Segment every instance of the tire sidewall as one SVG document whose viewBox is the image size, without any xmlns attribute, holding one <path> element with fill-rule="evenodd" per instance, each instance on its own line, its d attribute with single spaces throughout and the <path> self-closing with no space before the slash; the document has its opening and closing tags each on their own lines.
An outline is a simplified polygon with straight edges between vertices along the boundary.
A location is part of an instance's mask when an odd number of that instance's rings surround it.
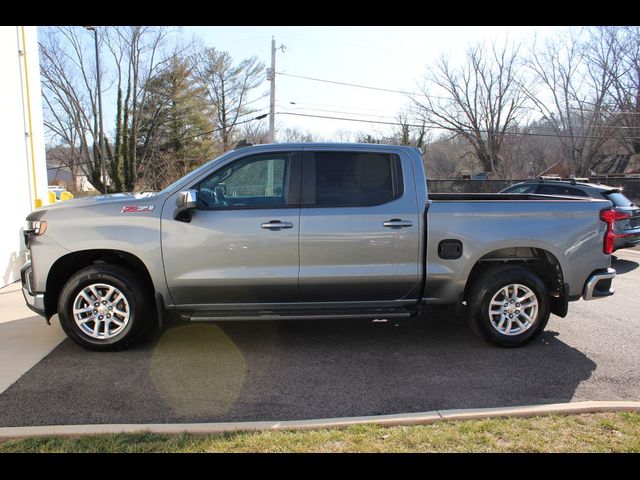
<svg viewBox="0 0 640 480">
<path fill-rule="evenodd" d="M 74 341 L 84 347 L 93 350 L 118 350 L 130 344 L 141 332 L 144 326 L 145 297 L 140 283 L 134 275 L 122 267 L 110 265 L 95 265 L 84 269 L 73 275 L 64 286 L 59 297 L 58 310 L 59 320 L 64 331 Z M 129 305 L 129 321 L 124 330 L 114 337 L 109 339 L 96 339 L 85 334 L 77 325 L 73 316 L 73 304 L 78 293 L 87 286 L 96 283 L 103 283 L 118 288 L 126 298 Z"/>
<path fill-rule="evenodd" d="M 547 288 L 539 277 L 525 268 L 519 267 L 511 267 L 494 271 L 482 281 L 474 296 L 476 303 L 474 310 L 474 320 L 478 333 L 494 344 L 506 347 L 517 347 L 530 342 L 544 330 L 548 321 L 550 313 L 549 296 Z M 493 327 L 488 311 L 490 303 L 494 295 L 501 289 L 510 284 L 521 284 L 532 290 L 537 297 L 538 305 L 538 315 L 533 326 L 521 334 L 510 336 L 502 334 Z"/>
</svg>

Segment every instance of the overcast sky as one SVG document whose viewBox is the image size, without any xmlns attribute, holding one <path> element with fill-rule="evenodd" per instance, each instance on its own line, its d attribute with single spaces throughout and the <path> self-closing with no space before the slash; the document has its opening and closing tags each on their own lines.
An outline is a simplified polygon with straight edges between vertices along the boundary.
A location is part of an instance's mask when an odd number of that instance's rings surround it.
<svg viewBox="0 0 640 480">
<path fill-rule="evenodd" d="M 479 41 L 496 41 L 500 44 L 506 40 L 528 43 L 534 36 L 544 37 L 563 27 L 503 26 L 365 27 L 361 26 L 314 27 L 216 27 L 185 27 L 181 30 L 187 37 L 195 33 L 207 45 L 228 51 L 236 61 L 255 55 L 270 66 L 271 36 L 275 37 L 277 46 L 284 45 L 286 49 L 277 52 L 276 71 L 296 75 L 402 91 L 416 92 L 429 65 L 442 55 L 461 58 L 467 47 Z M 357 88 L 277 75 L 276 80 L 276 112 L 284 112 L 385 121 L 394 121 L 399 111 L 410 103 L 406 95 Z M 276 126 L 281 128 L 292 127 L 311 131 L 329 139 L 339 130 L 361 131 L 369 133 L 386 132 L 390 127 L 372 124 L 284 115 L 276 115 Z M 266 97 L 252 104 L 263 113 L 268 112 L 270 98 Z M 261 94 L 268 93 L 269 83 L 265 81 L 255 92 Z"/>
</svg>

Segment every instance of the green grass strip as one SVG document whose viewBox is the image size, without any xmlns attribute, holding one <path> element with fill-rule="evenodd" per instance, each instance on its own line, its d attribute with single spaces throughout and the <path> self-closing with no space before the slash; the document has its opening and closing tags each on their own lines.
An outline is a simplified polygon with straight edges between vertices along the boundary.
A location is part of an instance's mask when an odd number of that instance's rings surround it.
<svg viewBox="0 0 640 480">
<path fill-rule="evenodd" d="M 17 452 L 187 452 L 221 452 L 225 453 L 248 452 L 282 453 L 287 452 L 468 452 L 640 452 L 640 413 L 600 413 L 576 415 L 555 415 L 540 417 L 453 421 L 443 421 L 428 425 L 397 427 L 382 427 L 374 425 L 363 425 L 342 429 L 323 429 L 303 431 L 285 431 L 245 432 L 210 435 L 163 435 L 148 433 L 84 436 L 75 438 L 55 437 L 30 438 L 0 442 L 0 453 Z"/>
</svg>

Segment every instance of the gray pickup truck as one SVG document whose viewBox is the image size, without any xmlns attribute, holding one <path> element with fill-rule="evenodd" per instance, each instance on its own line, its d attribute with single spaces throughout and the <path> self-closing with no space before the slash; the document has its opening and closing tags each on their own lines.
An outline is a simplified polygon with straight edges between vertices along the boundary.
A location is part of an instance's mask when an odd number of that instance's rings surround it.
<svg viewBox="0 0 640 480">
<path fill-rule="evenodd" d="M 97 350 L 123 349 L 143 333 L 175 318 L 193 322 L 256 319 L 297 319 L 404 318 L 419 314 L 426 305 L 456 305 L 465 313 L 473 330 L 488 341 L 504 346 L 520 346 L 544 330 L 551 312 L 564 318 L 570 301 L 609 296 L 615 272 L 610 266 L 614 217 L 611 202 L 604 199 L 508 194 L 429 194 L 419 149 L 374 144 L 308 144 L 253 145 L 233 150 L 205 164 L 158 193 L 149 195 L 119 194 L 75 199 L 37 209 L 28 216 L 24 235 L 31 259 L 20 271 L 27 306 L 48 320 L 57 313 L 67 335 L 85 348 Z"/>
</svg>

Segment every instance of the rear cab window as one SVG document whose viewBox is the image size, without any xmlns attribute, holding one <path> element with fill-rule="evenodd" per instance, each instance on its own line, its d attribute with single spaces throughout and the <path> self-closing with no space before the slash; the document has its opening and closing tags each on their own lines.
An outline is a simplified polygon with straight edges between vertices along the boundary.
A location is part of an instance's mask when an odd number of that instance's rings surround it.
<svg viewBox="0 0 640 480">
<path fill-rule="evenodd" d="M 307 206 L 329 207 L 356 206 L 370 206 L 384 204 L 402 196 L 403 192 L 402 174 L 399 157 L 395 154 L 379 153 L 339 152 L 311 152 L 305 159 L 303 169 L 303 180 L 302 203 Z"/>
</svg>

